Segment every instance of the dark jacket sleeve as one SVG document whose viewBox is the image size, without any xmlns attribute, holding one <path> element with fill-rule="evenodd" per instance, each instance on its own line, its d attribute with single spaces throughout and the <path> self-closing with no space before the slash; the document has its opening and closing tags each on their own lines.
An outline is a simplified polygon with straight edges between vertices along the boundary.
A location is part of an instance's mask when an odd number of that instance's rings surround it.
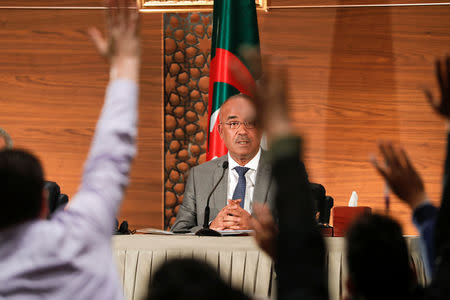
<svg viewBox="0 0 450 300">
<path fill-rule="evenodd" d="M 413 213 L 413 221 L 416 227 L 420 233 L 420 237 L 422 242 L 425 247 L 426 255 L 426 264 L 428 269 L 432 272 L 433 270 L 433 264 L 435 256 L 434 243 L 434 239 L 435 225 L 438 213 L 438 208 L 431 204 L 430 202 L 415 209 Z"/>
<path fill-rule="evenodd" d="M 328 299 L 328 293 L 327 274 L 325 268 L 325 247 L 323 238 L 317 227 L 314 216 L 311 193 L 305 167 L 301 160 L 301 141 L 297 138 L 289 137 L 278 141 L 272 145 L 272 171 L 277 187 L 275 200 L 279 219 L 279 235 L 277 243 L 277 254 L 276 259 L 278 299 L 312 299 Z"/>
<path fill-rule="evenodd" d="M 450 167 L 450 156 L 449 158 L 450 150 L 450 133 L 447 136 L 447 153 L 445 162 L 443 184 L 443 191 L 442 195 L 441 206 L 436 223 L 435 240 L 435 247 L 436 251 L 445 244 L 449 242 L 450 236 L 450 185 L 449 179 Z"/>
</svg>

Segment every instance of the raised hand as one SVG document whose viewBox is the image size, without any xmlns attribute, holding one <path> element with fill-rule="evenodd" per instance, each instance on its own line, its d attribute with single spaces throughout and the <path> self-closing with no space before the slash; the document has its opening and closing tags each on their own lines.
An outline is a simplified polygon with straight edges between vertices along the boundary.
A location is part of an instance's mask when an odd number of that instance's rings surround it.
<svg viewBox="0 0 450 300">
<path fill-rule="evenodd" d="M 250 48 L 242 50 L 242 55 L 252 70 L 258 70 L 254 73 L 262 74 L 256 85 L 249 81 L 240 73 L 240 69 L 232 65 L 231 70 L 234 77 L 243 84 L 249 87 L 253 87 L 252 92 L 257 109 L 257 116 L 258 124 L 264 131 L 270 140 L 282 136 L 291 134 L 292 130 L 287 112 L 288 90 L 288 71 L 286 66 L 281 59 L 274 59 L 269 57 L 265 57 L 261 60 L 259 52 Z M 259 66 L 262 61 L 262 73 Z"/>
<path fill-rule="evenodd" d="M 441 100 L 435 100 L 430 90 L 425 90 L 426 96 L 431 105 L 436 111 L 438 113 L 445 117 L 446 119 L 450 119 L 450 88 L 449 84 L 450 78 L 450 57 L 447 56 L 445 60 L 436 60 L 436 71 L 435 69 L 437 80 L 439 85 L 441 96 Z"/>
<path fill-rule="evenodd" d="M 106 17 L 106 37 L 104 37 L 98 29 L 94 27 L 88 30 L 89 35 L 93 41 L 99 53 L 109 61 L 111 65 L 111 79 L 122 78 L 127 78 L 136 81 L 138 80 L 140 60 L 139 16 L 135 1 L 127 0 L 107 0 L 108 6 Z"/>
<path fill-rule="evenodd" d="M 406 153 L 403 148 L 397 148 L 393 146 L 391 142 L 379 142 L 379 148 L 383 158 L 386 163 L 380 163 L 374 158 L 372 159 L 372 163 L 380 174 L 386 181 L 391 189 L 396 195 L 413 209 L 422 203 L 427 200 L 423 182 L 420 176 L 411 163 Z"/>
</svg>

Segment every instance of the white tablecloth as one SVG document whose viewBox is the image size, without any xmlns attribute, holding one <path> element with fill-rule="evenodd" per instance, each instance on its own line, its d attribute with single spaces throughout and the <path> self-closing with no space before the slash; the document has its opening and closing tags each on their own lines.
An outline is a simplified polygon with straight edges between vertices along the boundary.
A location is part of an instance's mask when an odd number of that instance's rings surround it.
<svg viewBox="0 0 450 300">
<path fill-rule="evenodd" d="M 273 264 L 270 258 L 258 248 L 252 237 L 204 237 L 175 235 L 171 236 L 151 235 L 133 235 L 129 236 L 113 236 L 113 246 L 127 300 L 140 300 L 145 298 L 149 282 L 160 265 L 169 259 L 180 257 L 196 258 L 209 263 L 218 270 L 224 280 L 250 295 L 265 298 L 274 298 L 275 282 L 276 277 L 273 270 Z M 327 245 L 327 266 L 329 274 L 330 300 L 338 300 L 346 293 L 345 284 L 347 273 L 344 238 L 335 237 L 325 238 Z M 411 260 L 415 267 L 420 284 L 427 284 L 427 279 L 419 245 L 419 239 L 415 237 L 406 237 L 407 243 L 410 250 Z"/>
</svg>

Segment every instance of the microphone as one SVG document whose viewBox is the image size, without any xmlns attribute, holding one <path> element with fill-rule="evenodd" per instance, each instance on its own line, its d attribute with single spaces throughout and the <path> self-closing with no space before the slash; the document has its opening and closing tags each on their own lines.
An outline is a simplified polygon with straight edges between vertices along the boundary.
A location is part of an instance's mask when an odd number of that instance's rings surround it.
<svg viewBox="0 0 450 300">
<path fill-rule="evenodd" d="M 222 173 L 220 178 L 215 185 L 208 196 L 204 214 L 204 219 L 203 228 L 197 231 L 196 234 L 198 236 L 220 236 L 222 235 L 218 232 L 214 230 L 209 228 L 210 210 L 210 199 L 212 195 L 223 178 L 225 173 L 225 170 L 228 169 L 228 165 L 229 165 L 228 161 L 224 161 L 222 165 Z"/>
</svg>

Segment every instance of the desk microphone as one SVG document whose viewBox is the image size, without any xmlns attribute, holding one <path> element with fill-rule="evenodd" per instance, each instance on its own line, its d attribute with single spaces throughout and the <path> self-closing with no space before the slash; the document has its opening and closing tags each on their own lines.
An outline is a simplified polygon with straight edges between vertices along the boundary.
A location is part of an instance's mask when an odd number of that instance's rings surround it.
<svg viewBox="0 0 450 300">
<path fill-rule="evenodd" d="M 220 236 L 222 235 L 218 232 L 214 230 L 209 228 L 210 212 L 210 199 L 213 193 L 223 178 L 225 173 L 225 170 L 228 169 L 228 165 L 229 165 L 228 161 L 224 161 L 222 165 L 223 170 L 220 178 L 215 185 L 208 196 L 204 214 L 204 221 L 203 228 L 197 231 L 196 234 L 198 236 Z"/>
</svg>

